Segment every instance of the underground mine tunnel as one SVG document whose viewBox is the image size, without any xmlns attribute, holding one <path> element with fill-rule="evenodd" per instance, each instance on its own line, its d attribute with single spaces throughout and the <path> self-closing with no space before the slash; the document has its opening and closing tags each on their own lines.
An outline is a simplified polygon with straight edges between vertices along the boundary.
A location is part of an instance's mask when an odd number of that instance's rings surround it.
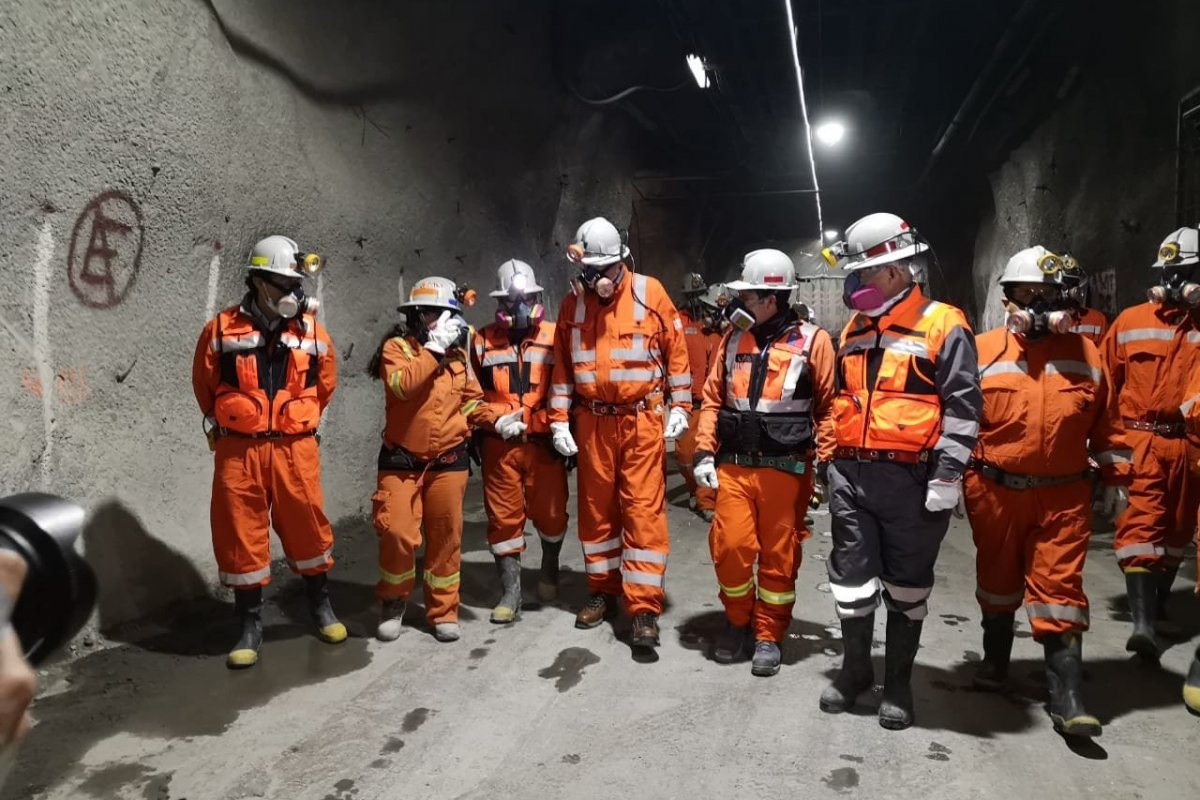
<svg viewBox="0 0 1200 800">
<path fill-rule="evenodd" d="M 1195 753 L 1200 695 L 1195 539 L 1200 421 L 1189 418 L 1200 332 L 1200 244 L 1200 5 L 1186 0 L 524 0 L 253 0 L 10 0 L 0 7 L 0 352 L 6 424 L 0 440 L 0 550 L 30 566 L 24 589 L 0 558 L 1 613 L 17 615 L 0 656 L 0 740 L 22 729 L 23 644 L 37 680 L 26 733 L 6 748 L 1 798 L 426 798 L 855 796 L 953 798 L 1045 794 L 1122 798 L 1200 795 Z M 502 451 L 542 465 L 514 511 L 484 499 Z M 510 333 L 541 314 L 559 328 L 526 348 Z M 527 263 L 538 297 L 513 289 L 513 260 Z M 475 426 L 483 467 L 456 456 Z M 720 332 L 740 305 L 754 327 Z M 876 496 L 865 474 L 903 476 Z M 423 523 L 432 545 L 396 544 Z M 827 693 L 854 684 L 844 714 Z M 895 570 L 937 555 L 930 574 Z M 778 322 L 781 350 L 755 337 Z"/>
</svg>

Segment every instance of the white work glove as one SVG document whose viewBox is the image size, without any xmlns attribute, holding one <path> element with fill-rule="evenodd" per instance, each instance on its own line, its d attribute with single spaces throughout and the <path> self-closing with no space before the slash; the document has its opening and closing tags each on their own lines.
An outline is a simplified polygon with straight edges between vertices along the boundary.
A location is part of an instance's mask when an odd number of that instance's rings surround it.
<svg viewBox="0 0 1200 800">
<path fill-rule="evenodd" d="M 1100 502 L 1101 513 L 1115 521 L 1121 515 L 1128 505 L 1129 501 L 1129 495 L 1127 486 L 1103 486 Z"/>
<path fill-rule="evenodd" d="M 565 422 L 555 422 L 550 424 L 553 445 L 558 452 L 565 457 L 575 456 L 579 451 L 577 445 L 569 429 L 569 423 Z"/>
<path fill-rule="evenodd" d="M 516 411 L 499 417 L 495 423 L 495 430 L 503 439 L 508 440 L 521 435 L 526 430 L 527 426 L 523 421 L 523 410 Z"/>
<path fill-rule="evenodd" d="M 935 479 L 928 481 L 925 503 L 925 508 L 933 513 L 948 510 L 953 510 L 956 517 L 962 518 L 964 512 L 961 479 L 950 481 Z"/>
<path fill-rule="evenodd" d="M 711 457 L 705 457 L 694 467 L 693 476 L 697 484 L 703 487 L 716 490 L 719 486 L 714 459 Z"/>
<path fill-rule="evenodd" d="M 671 407 L 665 429 L 664 436 L 666 440 L 673 440 L 684 434 L 688 428 L 688 415 L 682 408 L 676 407 Z"/>
<path fill-rule="evenodd" d="M 446 309 L 430 328 L 425 348 L 436 354 L 441 355 L 456 342 L 466 325 L 466 321 Z"/>
</svg>

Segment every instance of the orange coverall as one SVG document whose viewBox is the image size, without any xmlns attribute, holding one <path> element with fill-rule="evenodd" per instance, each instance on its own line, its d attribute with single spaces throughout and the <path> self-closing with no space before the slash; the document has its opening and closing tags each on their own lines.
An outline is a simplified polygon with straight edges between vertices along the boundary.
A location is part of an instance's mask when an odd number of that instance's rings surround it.
<svg viewBox="0 0 1200 800">
<path fill-rule="evenodd" d="M 1083 587 L 1083 570 L 1091 533 L 1092 485 L 1087 475 L 1089 447 L 1107 485 L 1128 485 L 1131 477 L 1130 453 L 1098 351 L 1089 339 L 1077 334 L 1050 335 L 1034 342 L 1000 328 L 976 336 L 984 407 L 972 462 L 964 476 L 965 501 L 976 547 L 977 600 L 987 613 L 1013 613 L 1023 602 L 1036 640 L 1050 634 L 1088 630 L 1089 606 Z M 1047 480 L 1046 485 L 1028 485 L 1038 479 Z"/>
<path fill-rule="evenodd" d="M 700 320 L 694 320 L 687 310 L 680 310 L 679 314 L 683 325 L 683 332 L 687 344 L 688 356 L 692 377 L 693 407 L 688 430 L 674 442 L 674 455 L 678 468 L 686 483 L 689 493 L 695 500 L 696 510 L 711 510 L 715 509 L 716 491 L 696 485 L 693 475 L 693 460 L 696 449 L 696 439 L 699 421 L 699 393 L 704 386 L 709 371 L 713 363 L 714 354 L 721 343 L 721 334 L 714 332 L 706 332 Z"/>
<path fill-rule="evenodd" d="M 252 309 L 249 294 L 240 306 L 229 307 L 204 326 L 195 350 L 192 374 L 193 392 L 202 411 L 216 428 L 213 488 L 210 512 L 213 544 L 221 584 L 239 589 L 270 583 L 270 526 L 274 527 L 282 543 L 290 569 L 304 575 L 320 574 L 332 568 L 333 531 L 323 511 L 319 449 L 315 434 L 323 412 L 335 391 L 337 381 L 336 354 L 327 332 L 311 314 L 280 322 L 274 330 L 267 330 Z"/>
<path fill-rule="evenodd" d="M 662 285 L 655 278 L 625 270 L 613 296 L 603 304 L 594 292 L 567 296 L 560 307 L 555 338 L 555 360 L 549 408 L 549 422 L 565 422 L 574 416 L 574 437 L 579 448 L 577 473 L 579 530 L 590 591 L 623 596 L 628 614 L 662 613 L 669 537 L 665 513 L 664 432 L 668 404 L 690 413 L 692 389 L 686 346 L 678 313 Z"/>
<path fill-rule="evenodd" d="M 426 615 L 430 624 L 458 621 L 463 502 L 468 475 L 467 437 L 482 403 L 482 393 L 463 350 L 449 349 L 444 360 L 422 347 L 414 337 L 393 337 L 384 344 L 380 373 L 386 392 L 386 419 L 379 465 L 378 488 L 372 498 L 374 523 L 379 539 L 380 576 L 376 593 L 381 599 L 408 598 L 415 581 L 415 552 L 420 545 L 423 525 L 426 543 L 424 573 Z"/>
<path fill-rule="evenodd" d="M 1158 573 L 1175 571 L 1182 559 L 1186 547 L 1195 535 L 1200 494 L 1200 476 L 1197 471 L 1200 448 L 1187 437 L 1181 406 L 1187 397 L 1187 386 L 1200 361 L 1200 312 L 1144 303 L 1124 310 L 1113 323 L 1103 343 L 1102 357 L 1110 374 L 1127 440 L 1133 451 L 1133 474 L 1128 508 L 1118 521 L 1114 545 L 1122 571 L 1145 570 Z"/>
<path fill-rule="evenodd" d="M 1083 308 L 1082 313 L 1071 328 L 1071 332 L 1083 335 L 1099 347 L 1108 328 L 1108 320 L 1104 313 L 1096 309 L 1090 308 Z"/>
<path fill-rule="evenodd" d="M 803 522 L 813 485 L 812 458 L 816 433 L 832 454 L 831 414 L 834 391 L 834 351 L 829 334 L 811 323 L 793 323 L 774 333 L 760 348 L 753 328 L 748 332 L 733 331 L 722 339 L 704 388 L 696 450 L 702 454 L 715 454 L 719 463 L 716 514 L 708 537 L 719 587 L 719 595 L 731 624 L 741 628 L 753 623 L 755 641 L 781 642 L 792 620 L 796 578 L 802 559 L 802 542 L 810 535 Z M 747 443 L 744 428 L 733 421 L 753 407 L 759 416 L 755 434 L 763 438 L 760 447 L 780 458 L 805 463 L 802 475 L 773 467 L 740 464 Z M 751 398 L 756 369 L 767 370 L 759 396 Z M 785 445 L 777 440 L 783 436 L 799 440 Z"/>
<path fill-rule="evenodd" d="M 553 364 L 554 322 L 541 322 L 519 343 L 510 342 L 507 328 L 495 324 L 487 326 L 473 336 L 472 361 L 485 401 L 478 414 L 477 425 L 489 433 L 481 445 L 485 504 L 488 517 L 487 538 L 494 556 L 524 552 L 526 518 L 533 522 L 543 542 L 562 542 L 568 524 L 567 503 L 568 491 L 565 465 L 550 443 L 546 403 Z M 496 419 L 520 409 L 527 427 L 524 435 L 506 441 L 494 433 Z"/>
</svg>

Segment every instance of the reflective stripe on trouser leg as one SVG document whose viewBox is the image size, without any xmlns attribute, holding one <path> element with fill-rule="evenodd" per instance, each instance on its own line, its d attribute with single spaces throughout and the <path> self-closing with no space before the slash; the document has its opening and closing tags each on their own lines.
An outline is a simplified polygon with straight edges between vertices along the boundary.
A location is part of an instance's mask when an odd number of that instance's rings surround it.
<svg viewBox="0 0 1200 800">
<path fill-rule="evenodd" d="M 722 487 L 718 494 L 714 520 L 709 532 L 709 547 L 719 588 L 719 596 L 729 622 L 739 628 L 750 625 L 756 600 L 754 566 L 758 558 L 759 548 L 754 516 L 753 497 L 744 483 L 736 479 L 734 470 L 742 469 L 728 463 L 717 466 L 718 479 Z"/>
<path fill-rule="evenodd" d="M 632 615 L 643 613 L 662 614 L 666 560 L 669 550 L 669 539 L 665 509 L 663 414 L 649 409 L 632 415 L 614 417 L 620 447 L 615 480 L 619 501 L 619 516 L 622 526 L 623 549 L 626 554 L 635 552 L 639 554 L 635 560 L 625 556 L 622 574 L 622 591 L 627 612 Z M 655 559 L 649 559 L 650 552 L 656 555 Z"/>
<path fill-rule="evenodd" d="M 294 571 L 304 575 L 313 575 L 329 571 L 335 562 L 332 555 L 334 538 L 332 527 L 324 512 L 320 470 L 320 451 L 315 437 L 305 436 L 296 438 L 269 440 L 272 450 L 271 464 L 272 498 L 271 517 L 287 558 Z"/>
<path fill-rule="evenodd" d="M 568 525 L 568 485 L 565 464 L 548 446 L 538 442 L 528 442 L 523 447 L 526 466 L 524 492 L 527 514 L 544 542 L 562 542 Z"/>
<path fill-rule="evenodd" d="M 1121 569 L 1139 568 L 1157 572 L 1171 569 L 1178 565 L 1188 544 L 1195 535 L 1198 505 L 1200 501 L 1200 477 L 1192 473 L 1191 467 L 1200 457 L 1200 449 L 1192 446 L 1184 439 L 1170 439 L 1139 431 L 1126 431 L 1133 448 L 1133 479 L 1129 491 L 1129 506 L 1117 522 L 1114 549 Z"/>
<path fill-rule="evenodd" d="M 796 577 L 802 561 L 802 543 L 809 533 L 803 524 L 803 514 L 812 491 L 811 474 L 796 475 L 773 469 L 734 467 L 731 471 L 737 475 L 737 480 L 749 480 L 754 488 L 753 499 L 756 510 L 759 557 L 757 601 L 754 612 L 754 635 L 756 640 L 782 642 L 793 617 Z"/>
<path fill-rule="evenodd" d="M 1083 574 L 1091 532 L 1091 485 L 1082 482 L 1034 489 L 1030 501 L 1042 510 L 1042 522 L 1031 535 L 1032 542 L 1025 548 L 1029 558 L 1026 577 L 1025 605 L 1034 637 L 1039 640 L 1048 635 L 1087 630 L 1089 625 L 1088 601 L 1083 588 Z"/>
<path fill-rule="evenodd" d="M 620 553 L 622 548 L 620 504 L 616 486 L 618 457 L 617 417 L 599 416 L 588 413 L 575 415 L 575 436 L 579 449 L 577 468 L 578 533 L 583 552 L 589 592 L 603 592 L 616 596 L 621 594 Z"/>
<path fill-rule="evenodd" d="M 372 496 L 373 522 L 378 538 L 379 579 L 376 585 L 376 595 L 384 599 L 407 598 L 411 593 L 415 580 L 415 555 L 421 541 L 421 526 L 423 515 L 423 503 L 421 494 L 416 485 L 420 473 L 408 472 L 381 472 L 378 476 L 377 492 Z"/>
<path fill-rule="evenodd" d="M 431 624 L 457 621 L 459 602 L 459 576 L 461 561 L 461 541 L 463 524 L 462 507 L 468 476 L 468 471 L 427 472 L 423 488 L 425 548 L 424 567 L 424 593 L 427 620 Z"/>
<path fill-rule="evenodd" d="M 885 580 L 883 584 L 883 601 L 888 610 L 901 613 L 915 621 L 924 619 L 928 614 L 927 600 L 932 591 L 932 587 L 905 587 L 891 584 Z"/>
<path fill-rule="evenodd" d="M 1031 491 L 1009 489 L 984 478 L 974 471 L 968 471 L 964 476 L 964 498 L 976 551 L 976 598 L 983 611 L 994 614 L 1013 612 L 1020 607 L 1025 595 L 1026 539 L 1041 521 L 1041 509 L 1033 500 Z"/>
<path fill-rule="evenodd" d="M 882 570 L 879 540 L 880 532 L 879 523 L 875 516 L 860 505 L 858 492 L 852 480 L 858 480 L 861 464 L 836 461 L 829 466 L 829 507 L 832 524 L 833 548 L 826 566 L 838 617 L 845 618 L 870 615 L 879 604 L 879 576 Z"/>
<path fill-rule="evenodd" d="M 264 585 L 270 582 L 270 553 L 268 504 L 269 474 L 269 442 L 229 437 L 218 439 L 214 462 L 210 517 L 213 549 L 221 584 L 241 588 Z"/>
<path fill-rule="evenodd" d="M 524 487 L 525 466 L 520 443 L 512 444 L 493 436 L 489 436 L 483 439 L 482 451 L 483 493 L 488 522 L 487 529 L 487 540 L 493 555 L 508 555 L 519 554 L 525 550 L 524 532 L 526 519 L 526 503 Z"/>
<path fill-rule="evenodd" d="M 831 583 L 830 587 L 835 601 L 835 609 L 839 619 L 843 619 L 868 615 L 874 612 L 880 602 L 880 582 L 876 577 L 866 583 L 858 586 L 853 586 Z"/>
</svg>

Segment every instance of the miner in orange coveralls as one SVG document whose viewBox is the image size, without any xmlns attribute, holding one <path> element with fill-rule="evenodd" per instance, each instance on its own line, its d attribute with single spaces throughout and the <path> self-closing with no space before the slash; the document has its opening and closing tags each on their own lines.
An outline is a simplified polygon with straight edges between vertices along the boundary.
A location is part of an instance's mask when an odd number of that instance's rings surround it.
<svg viewBox="0 0 1200 800">
<path fill-rule="evenodd" d="M 1188 397 L 1188 385 L 1200 364 L 1200 274 L 1196 228 L 1180 228 L 1161 244 L 1154 267 L 1158 279 L 1148 292 L 1150 302 L 1128 308 L 1117 317 L 1103 342 L 1102 355 L 1118 399 L 1120 417 L 1133 453 L 1133 480 L 1129 490 L 1129 507 L 1118 520 L 1114 543 L 1116 558 L 1125 575 L 1128 600 L 1134 627 L 1126 648 L 1154 660 L 1160 651 L 1155 635 L 1156 621 L 1163 633 L 1169 594 L 1186 548 L 1195 536 L 1200 488 L 1198 468 L 1200 433 L 1189 436 L 1183 406 Z"/>
<path fill-rule="evenodd" d="M 739 297 L 725 308 L 734 325 L 718 346 L 713 367 L 704 386 L 695 459 L 696 482 L 717 491 L 716 514 L 708 539 L 728 625 L 713 649 L 716 661 L 727 664 L 745 658 L 753 642 L 752 674 L 772 676 L 780 670 L 780 644 L 792 620 L 796 579 L 802 556 L 802 543 L 809 534 L 803 520 L 813 488 L 812 465 L 818 426 L 826 432 L 820 439 L 831 455 L 833 448 L 830 413 L 834 391 L 834 350 L 828 334 L 810 323 L 801 323 L 788 303 L 796 283 L 792 260 L 779 250 L 763 249 L 745 255 L 741 280 L 728 285 Z"/>
<path fill-rule="evenodd" d="M 263 586 L 270 582 L 270 527 L 274 527 L 282 542 L 289 567 L 303 577 L 310 608 L 321 639 L 331 643 L 343 642 L 348 634 L 331 609 L 325 577 L 332 564 L 333 531 L 323 509 L 317 427 L 337 385 L 336 355 L 328 333 L 316 319 L 317 303 L 303 294 L 302 279 L 320 269 L 320 257 L 301 251 L 293 239 L 271 235 L 256 244 L 249 255 L 247 293 L 240 304 L 224 310 L 204 326 L 195 351 L 192 380 L 197 401 L 208 422 L 215 456 L 211 516 L 213 542 L 221 583 L 232 588 L 242 633 L 226 660 L 232 670 L 256 664 L 262 639 Z"/>
<path fill-rule="evenodd" d="M 679 308 L 692 376 L 693 410 L 687 431 L 675 441 L 674 457 L 689 491 L 691 508 L 707 522 L 713 521 L 716 491 L 697 485 L 692 472 L 692 466 L 696 445 L 697 416 L 700 408 L 699 393 L 703 388 L 714 354 L 722 339 L 718 329 L 718 307 L 710 298 L 709 288 L 698 273 L 689 273 L 683 280 L 683 303 Z"/>
<path fill-rule="evenodd" d="M 538 595 L 543 603 L 554 600 L 558 590 L 559 556 L 568 521 L 566 464 L 551 443 L 546 405 L 554 359 L 554 323 L 546 321 L 541 288 L 532 269 L 526 262 L 509 259 L 498 268 L 498 288 L 491 294 L 497 301 L 496 321 L 474 334 L 471 357 L 485 399 L 479 418 L 485 505 L 488 517 L 488 541 L 497 565 L 503 596 L 491 613 L 491 622 L 502 624 L 515 621 L 521 606 L 521 554 L 525 549 L 525 524 L 531 520 L 541 540 L 542 556 Z"/>
<path fill-rule="evenodd" d="M 976 337 L 984 406 L 977 443 L 964 478 L 966 506 L 976 546 L 977 598 L 982 610 L 984 656 L 974 680 L 982 688 L 1000 689 L 1006 681 L 1013 642 L 1015 610 L 1023 604 L 1036 640 L 1044 647 L 1051 717 L 1056 730 L 1068 735 L 1090 737 L 1101 734 L 1100 721 L 1085 712 L 1081 696 L 1082 668 L 1081 634 L 1089 628 L 1089 605 L 1083 589 L 1083 573 L 1091 532 L 1092 488 L 1089 471 L 1089 449 L 1103 477 L 1102 506 L 1112 515 L 1127 505 L 1131 456 L 1098 351 L 1089 339 L 1070 331 L 1074 319 L 1063 281 L 1063 259 L 1038 245 L 1018 252 L 1007 263 L 1000 280 L 1008 312 L 1005 325 Z"/>
<path fill-rule="evenodd" d="M 567 256 L 582 268 L 574 283 L 576 291 L 564 299 L 558 316 L 549 415 L 554 447 L 565 456 L 578 455 L 578 526 L 591 596 L 576 617 L 576 627 L 591 628 L 617 613 L 616 596 L 623 593 L 625 608 L 634 617 L 631 643 L 636 647 L 655 647 L 659 644 L 658 617 L 662 612 L 669 540 L 665 511 L 665 440 L 676 439 L 687 430 L 693 388 L 681 319 L 662 285 L 655 278 L 632 272 L 630 252 L 616 228 L 604 218 L 594 218 L 580 226 Z"/>
<path fill-rule="evenodd" d="M 1063 267 L 1061 278 L 1067 304 L 1071 311 L 1073 318 L 1071 332 L 1081 334 L 1099 347 L 1109 326 L 1108 319 L 1102 311 L 1088 307 L 1089 291 L 1089 278 L 1076 259 L 1069 254 L 1062 254 Z"/>
<path fill-rule="evenodd" d="M 417 282 L 400 308 L 406 320 L 387 335 L 368 366 L 368 374 L 384 382 L 386 417 L 378 463 L 378 486 L 373 498 L 373 520 L 379 539 L 379 579 L 376 592 L 381 599 L 381 615 L 375 636 L 384 642 L 400 636 L 406 603 L 416 581 L 416 555 L 424 528 L 425 549 L 423 577 L 426 616 L 438 641 L 452 642 L 460 638 L 458 619 L 463 502 L 467 482 L 469 425 L 477 421 L 483 397 L 468 360 L 469 327 L 461 315 L 465 296 L 448 278 L 428 277 Z"/>
</svg>

